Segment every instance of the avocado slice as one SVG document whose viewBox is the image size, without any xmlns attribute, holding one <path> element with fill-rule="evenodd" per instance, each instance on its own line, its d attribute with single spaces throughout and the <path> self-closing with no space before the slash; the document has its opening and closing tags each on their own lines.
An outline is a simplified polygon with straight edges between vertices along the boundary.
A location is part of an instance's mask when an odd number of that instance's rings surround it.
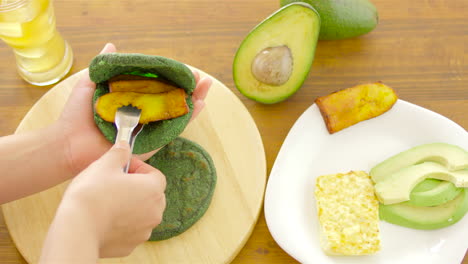
<svg viewBox="0 0 468 264">
<path fill-rule="evenodd" d="M 409 201 L 405 202 L 406 204 L 418 206 L 436 206 L 447 202 L 455 198 L 460 193 L 463 188 L 458 188 L 452 183 L 448 181 L 443 181 L 435 179 L 426 179 L 415 186 L 411 192 Z"/>
<path fill-rule="evenodd" d="M 283 6 L 295 2 L 304 2 L 310 4 L 318 12 L 321 17 L 321 23 L 319 39 L 322 40 L 335 40 L 356 37 L 367 33 L 373 30 L 378 25 L 378 12 L 376 7 L 368 0 L 284 0 L 280 0 L 280 5 Z"/>
<path fill-rule="evenodd" d="M 434 162 L 425 162 L 423 163 L 407 167 L 395 173 L 386 179 L 375 184 L 375 192 L 379 200 L 380 201 L 385 204 L 392 204 L 410 200 L 410 194 L 413 188 L 420 182 L 428 178 L 431 178 L 450 181 L 457 187 L 468 187 L 468 170 L 463 170 L 450 172 L 443 166 Z"/>
<path fill-rule="evenodd" d="M 303 3 L 294 3 L 281 8 L 255 27 L 242 42 L 236 53 L 233 64 L 233 79 L 238 90 L 247 97 L 256 101 L 267 104 L 277 103 L 286 99 L 296 92 L 303 84 L 310 70 L 314 57 L 320 26 L 320 18 L 318 14 L 310 5 Z"/>
<path fill-rule="evenodd" d="M 446 227 L 456 223 L 465 215 L 468 210 L 468 196 L 465 189 L 462 189 L 459 195 L 454 199 L 446 203 L 436 206 L 430 207 L 410 205 L 406 203 L 387 205 L 379 205 L 379 213 L 380 219 L 384 220 L 387 222 L 398 225 L 416 229 L 436 229 Z"/>
<path fill-rule="evenodd" d="M 450 171 L 456 171 L 468 168 L 468 152 L 457 146 L 445 143 L 432 143 L 428 144 L 425 144 L 414 147 L 391 157 L 380 163 L 371 169 L 370 176 L 375 183 L 382 181 L 396 172 L 403 168 L 428 161 L 438 162 L 446 167 Z"/>
</svg>

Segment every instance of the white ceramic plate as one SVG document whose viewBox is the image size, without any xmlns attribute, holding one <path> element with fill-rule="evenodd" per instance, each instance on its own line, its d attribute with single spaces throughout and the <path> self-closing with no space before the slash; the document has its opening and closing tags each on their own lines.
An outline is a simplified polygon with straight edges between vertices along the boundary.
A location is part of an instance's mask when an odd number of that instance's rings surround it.
<svg viewBox="0 0 468 264">
<path fill-rule="evenodd" d="M 318 108 L 315 104 L 308 108 L 297 121 L 289 133 L 278 155 L 269 178 L 265 199 L 265 215 L 269 229 L 277 243 L 289 254 L 302 263 L 338 263 L 373 264 L 388 263 L 407 264 L 424 263 L 443 264 L 460 263 L 468 246 L 468 215 L 454 225 L 446 228 L 430 231 L 410 229 L 380 221 L 382 249 L 376 255 L 352 257 L 331 257 L 324 254 L 319 244 L 318 223 L 314 194 L 315 178 L 320 175 L 357 170 L 369 171 L 373 166 L 390 156 L 417 145 L 434 142 L 446 142 L 468 149 L 468 132 L 452 121 L 436 113 L 404 101 L 398 100 L 391 110 L 380 116 L 357 124 L 332 135 L 328 133 Z"/>
</svg>

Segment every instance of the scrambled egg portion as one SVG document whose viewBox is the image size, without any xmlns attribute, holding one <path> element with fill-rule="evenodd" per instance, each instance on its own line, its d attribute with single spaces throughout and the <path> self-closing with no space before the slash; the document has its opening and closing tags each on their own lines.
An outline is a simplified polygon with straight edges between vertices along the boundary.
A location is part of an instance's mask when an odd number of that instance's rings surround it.
<svg viewBox="0 0 468 264">
<path fill-rule="evenodd" d="M 379 204 L 374 192 L 374 188 L 369 175 L 362 171 L 351 172 L 344 174 L 324 175 L 317 178 L 316 183 L 315 195 L 317 203 L 318 214 L 321 230 L 321 235 L 320 239 L 322 247 L 325 253 L 329 255 L 368 255 L 376 253 L 380 248 L 379 215 L 378 208 Z"/>
</svg>

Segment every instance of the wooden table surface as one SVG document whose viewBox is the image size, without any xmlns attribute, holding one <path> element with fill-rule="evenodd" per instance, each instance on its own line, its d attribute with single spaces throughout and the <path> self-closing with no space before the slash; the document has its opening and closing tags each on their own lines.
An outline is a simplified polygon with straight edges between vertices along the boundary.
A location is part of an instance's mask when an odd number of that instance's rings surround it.
<svg viewBox="0 0 468 264">
<path fill-rule="evenodd" d="M 234 86 L 232 78 L 232 61 L 237 48 L 245 36 L 254 26 L 279 7 L 279 0 L 182 0 L 178 1 L 160 0 L 107 0 L 84 1 L 70 0 L 54 0 L 59 30 L 74 50 L 75 58 L 72 74 L 86 67 L 92 57 L 96 55 L 106 42 L 114 42 L 121 52 L 137 52 L 171 57 L 199 68 L 216 77 L 230 88 L 242 101 L 255 119 L 263 139 L 269 171 L 289 130 L 301 113 L 311 105 L 316 97 L 362 82 L 380 80 L 396 90 L 400 98 L 440 113 L 468 129 L 468 18 L 467 14 L 468 4 L 467 0 L 441 0 L 419 1 L 395 0 L 373 0 L 379 11 L 380 22 L 376 30 L 365 36 L 348 40 L 319 42 L 314 63 L 310 75 L 301 89 L 287 101 L 273 105 L 263 105 L 243 97 Z M 0 42 L 0 136 L 11 134 L 29 109 L 50 87 L 34 87 L 21 80 L 13 67 L 14 57 L 8 46 Z M 268 230 L 262 213 L 251 237 L 233 263 L 297 263 L 289 256 L 275 243 Z M 25 263 L 12 242 L 2 216 L 0 220 L 0 263 Z M 468 264 L 468 255 L 462 263 Z"/>
</svg>

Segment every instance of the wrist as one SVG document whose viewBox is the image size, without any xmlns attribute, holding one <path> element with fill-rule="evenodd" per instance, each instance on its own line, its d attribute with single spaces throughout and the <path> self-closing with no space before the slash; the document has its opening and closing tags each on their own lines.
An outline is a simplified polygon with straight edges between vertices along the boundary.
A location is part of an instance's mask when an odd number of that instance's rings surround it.
<svg viewBox="0 0 468 264">
<path fill-rule="evenodd" d="M 57 211 L 56 215 L 50 228 L 45 242 L 40 262 L 41 264 L 50 263 L 96 263 L 99 257 L 99 234 L 92 215 L 87 209 L 72 201 L 68 200 L 61 203 Z"/>
<path fill-rule="evenodd" d="M 65 128 L 60 126 L 57 122 L 46 128 L 48 134 L 50 134 L 50 137 L 54 139 L 57 143 L 59 147 L 58 150 L 59 157 L 58 158 L 58 165 L 61 166 L 67 179 L 71 178 L 77 175 L 79 172 L 75 167 L 73 160 L 71 149 L 71 143 L 70 138 L 73 136 L 68 133 Z"/>
<path fill-rule="evenodd" d="M 100 244 L 105 231 L 104 227 L 106 227 L 108 223 L 102 220 L 106 218 L 96 205 L 95 197 L 90 196 L 75 188 L 68 188 L 63 196 L 62 201 L 57 211 L 57 215 L 63 214 L 65 220 L 67 218 L 77 217 L 76 220 L 83 224 L 87 229 L 91 230 L 94 235 L 93 240 L 95 240 Z M 75 180 L 79 180 L 78 177 L 73 180 L 69 186 L 75 183 Z"/>
<path fill-rule="evenodd" d="M 69 226 L 71 225 L 66 223 L 73 223 L 77 226 L 88 234 L 88 239 L 98 242 L 100 237 L 99 235 L 97 223 L 95 218 L 97 217 L 90 209 L 83 205 L 83 202 L 77 201 L 73 198 L 69 198 L 65 195 L 57 211 L 55 216 L 54 221 L 56 220 L 59 225 L 65 227 Z"/>
</svg>

